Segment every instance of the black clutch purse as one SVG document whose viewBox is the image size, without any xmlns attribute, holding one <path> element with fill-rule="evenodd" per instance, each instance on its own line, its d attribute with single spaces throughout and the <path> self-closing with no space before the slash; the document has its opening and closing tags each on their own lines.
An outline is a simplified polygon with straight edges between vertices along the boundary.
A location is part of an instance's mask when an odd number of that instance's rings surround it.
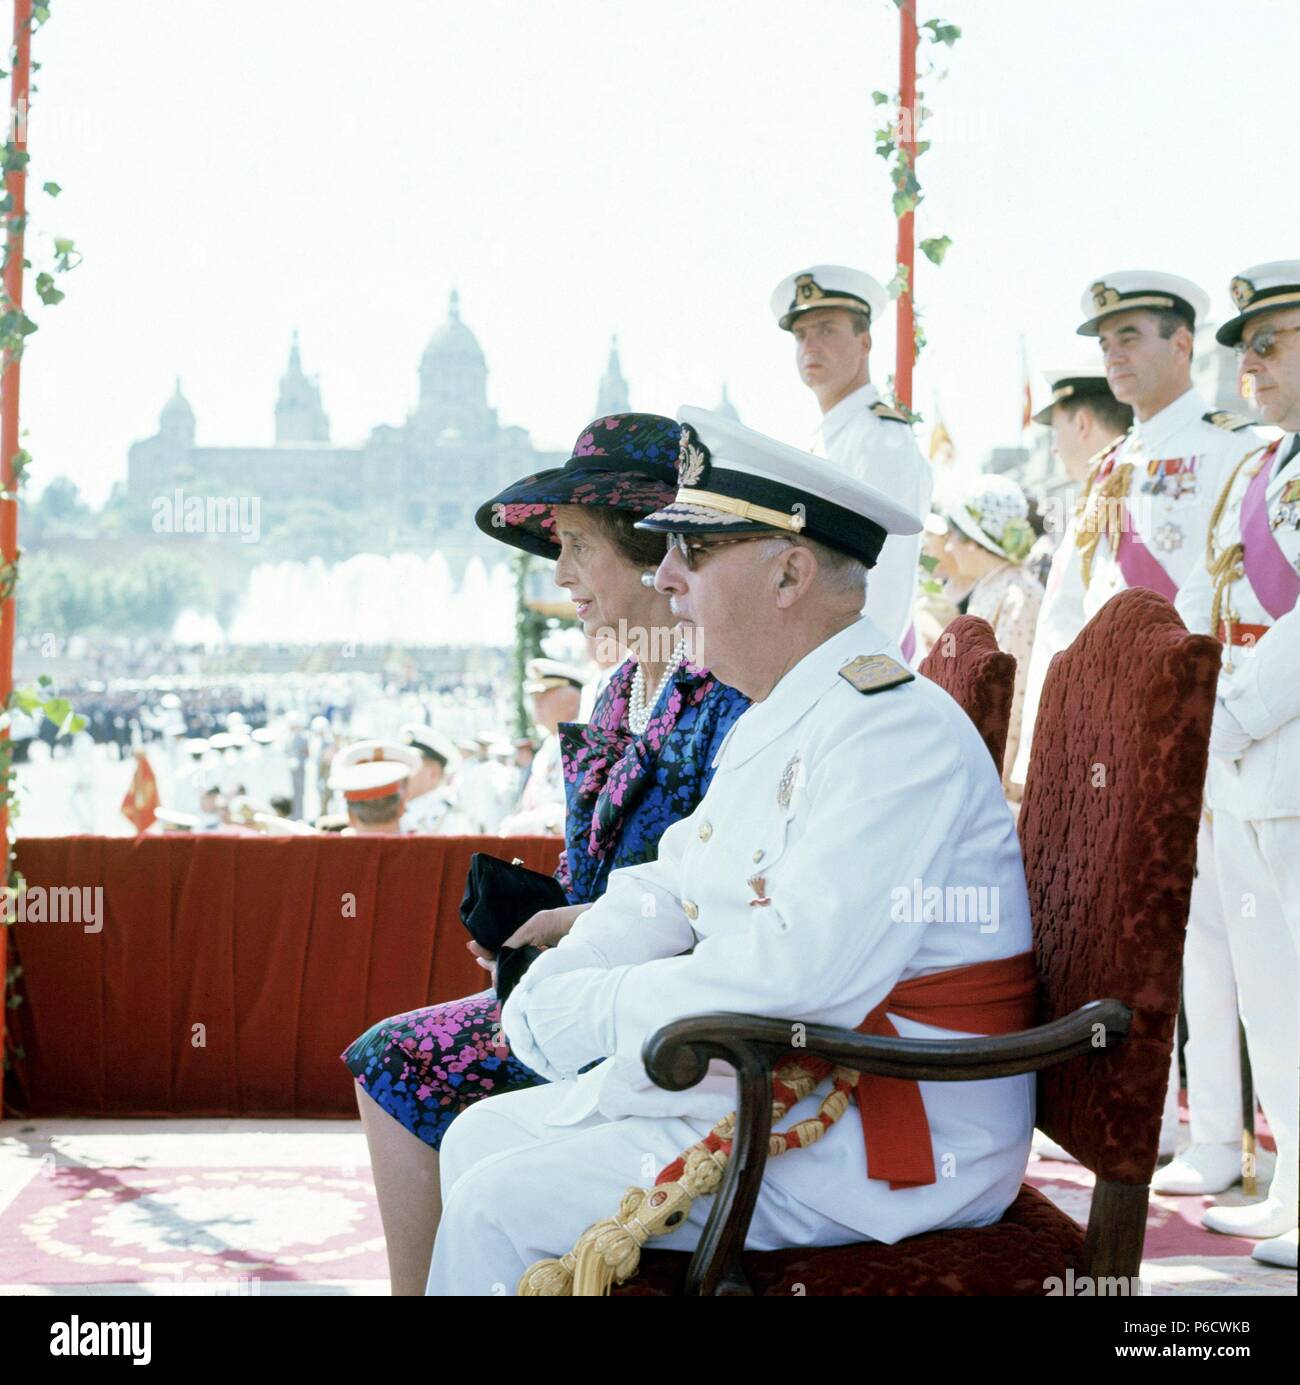
<svg viewBox="0 0 1300 1385">
<path fill-rule="evenodd" d="M 471 860 L 465 893 L 460 906 L 461 920 L 475 941 L 486 950 L 497 955 L 497 996 L 502 1004 L 541 949 L 532 945 L 516 948 L 505 948 L 504 941 L 538 911 L 565 907 L 569 900 L 554 877 L 527 868 L 517 861 L 508 862 L 484 853 L 475 853 Z"/>
</svg>

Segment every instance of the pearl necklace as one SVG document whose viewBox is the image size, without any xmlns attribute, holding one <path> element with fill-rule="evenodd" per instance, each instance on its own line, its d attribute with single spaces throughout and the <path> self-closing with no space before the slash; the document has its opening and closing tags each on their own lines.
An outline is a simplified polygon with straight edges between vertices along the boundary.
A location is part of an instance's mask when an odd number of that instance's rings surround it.
<svg viewBox="0 0 1300 1385">
<path fill-rule="evenodd" d="M 627 725 L 636 736 L 644 735 L 650 721 L 652 711 L 664 689 L 674 676 L 685 658 L 686 646 L 684 639 L 679 639 L 651 698 L 647 703 L 644 668 L 639 660 L 633 675 L 627 712 Z"/>
</svg>

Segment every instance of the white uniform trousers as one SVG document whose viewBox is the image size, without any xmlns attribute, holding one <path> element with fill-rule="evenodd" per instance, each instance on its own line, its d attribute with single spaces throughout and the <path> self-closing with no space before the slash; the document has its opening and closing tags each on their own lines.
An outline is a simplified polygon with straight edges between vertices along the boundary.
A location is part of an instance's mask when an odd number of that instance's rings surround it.
<svg viewBox="0 0 1300 1385">
<path fill-rule="evenodd" d="M 1212 827 L 1203 812 L 1199 829 L 1195 879 L 1192 890 L 1184 952 L 1183 1001 L 1188 1030 L 1185 1054 L 1191 1144 L 1239 1144 L 1242 1132 L 1242 1099 L 1237 984 L 1216 865 Z M 1162 1129 L 1162 1145 L 1171 1145 L 1178 1134 L 1178 1071 L 1175 1045 Z"/>
<path fill-rule="evenodd" d="M 1277 1167 L 1269 1195 L 1294 1208 L 1300 1193 L 1298 1182 L 1297 1078 L 1300 1067 L 1300 963 L 1296 954 L 1300 933 L 1300 817 L 1245 821 L 1221 809 L 1214 814 L 1215 855 L 1256 1096 L 1265 1113 L 1277 1147 Z"/>
<path fill-rule="evenodd" d="M 567 1253 L 590 1223 L 616 1214 L 622 1194 L 631 1186 L 649 1187 L 662 1168 L 708 1133 L 708 1123 L 674 1118 L 629 1117 L 612 1121 L 596 1114 L 573 1126 L 547 1126 L 545 1117 L 567 1093 L 568 1083 L 504 1093 L 466 1109 L 451 1126 L 439 1151 L 444 1206 L 425 1292 L 437 1296 L 513 1295 L 522 1272 L 535 1261 Z M 863 1236 L 805 1207 L 768 1179 L 761 1191 L 745 1245 L 756 1251 L 795 1246 L 840 1245 L 864 1240 Z M 696 1199 L 685 1224 L 649 1243 L 651 1249 L 692 1250 L 697 1243 L 714 1201 L 711 1197 Z M 781 1157 L 798 1158 L 804 1152 L 795 1150 Z"/>
</svg>

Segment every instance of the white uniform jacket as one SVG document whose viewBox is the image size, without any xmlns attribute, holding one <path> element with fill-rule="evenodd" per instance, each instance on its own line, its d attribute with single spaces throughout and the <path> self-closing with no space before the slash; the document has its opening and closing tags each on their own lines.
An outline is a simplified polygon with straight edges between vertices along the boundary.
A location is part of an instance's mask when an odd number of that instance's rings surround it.
<svg viewBox="0 0 1300 1385">
<path fill-rule="evenodd" d="M 1115 469 L 1132 462 L 1128 491 L 1121 501 L 1135 541 L 1141 541 L 1179 589 L 1203 561 L 1211 511 L 1234 464 L 1259 441 L 1251 430 L 1224 428 L 1205 420 L 1206 405 L 1196 390 L 1192 389 L 1146 421 L 1139 421 L 1120 442 L 1114 460 Z M 1085 585 L 1083 556 L 1077 540 L 1081 520 L 1077 515 L 1070 521 L 1051 566 L 1037 628 L 1026 688 L 1019 751 L 1010 778 L 1019 785 L 1025 782 L 1041 691 L 1052 657 L 1069 646 L 1087 623 L 1108 600 L 1128 585 L 1106 532 L 1100 532 Z M 1094 472 L 1112 451 L 1108 448 L 1093 463 Z"/>
<path fill-rule="evenodd" d="M 540 957 L 508 1000 L 501 1023 L 517 1058 L 570 1090 L 549 1119 L 564 1126 L 592 1116 L 684 1116 L 712 1122 L 735 1107 L 734 1081 L 718 1076 L 680 1094 L 653 1086 L 640 1059 L 645 1038 L 673 1018 L 723 1010 L 855 1028 L 902 978 L 1022 953 L 1032 945 L 1020 850 L 995 766 L 971 722 L 948 696 L 924 678 L 864 696 L 837 673 L 854 656 L 900 652 L 864 617 L 810 653 L 734 725 L 718 752 L 715 777 L 696 811 L 664 832 L 656 862 L 613 871 L 607 890 L 560 944 Z M 896 1190 L 867 1176 L 861 1123 L 852 1110 L 816 1146 L 770 1161 L 767 1175 L 802 1203 L 867 1237 L 888 1242 L 934 1227 L 991 1224 L 1013 1200 L 1026 1167 L 1033 1120 L 1032 1076 L 967 1083 L 920 1083 L 933 1139 L 937 1184 Z M 952 1037 L 951 1032 L 892 1017 L 903 1037 Z M 816 1094 L 794 1108 L 790 1121 L 814 1114 Z"/>
<path fill-rule="evenodd" d="M 460 812 L 446 791 L 440 787 L 407 801 L 400 825 L 402 833 L 429 835 L 471 835 L 475 831 L 468 818 Z"/>
<path fill-rule="evenodd" d="M 1239 759 L 1212 754 L 1206 784 L 1206 804 L 1246 820 L 1300 816 L 1300 605 L 1274 621 L 1244 576 L 1228 587 L 1223 603 L 1236 623 L 1269 627 L 1254 645 L 1224 649 L 1225 666 L 1219 681 L 1219 698 L 1253 740 Z M 1265 492 L 1272 534 L 1295 570 L 1300 574 L 1300 499 L 1284 500 L 1284 494 L 1300 492 L 1300 452 L 1283 462 L 1296 439 L 1286 436 L 1268 462 L 1274 470 Z M 1241 506 L 1248 486 L 1265 455 L 1257 452 L 1237 471 L 1212 538 L 1216 554 L 1241 541 Z M 1210 629 L 1214 585 L 1202 550 L 1202 561 L 1181 592 L 1176 607 L 1190 630 L 1199 633 L 1218 633 Z"/>
<path fill-rule="evenodd" d="M 824 415 L 812 442 L 813 453 L 831 460 L 852 476 L 876 487 L 918 516 L 924 517 L 930 509 L 933 489 L 933 470 L 918 448 L 910 425 L 872 412 L 872 406 L 882 403 L 876 386 L 868 384 L 848 395 Z M 891 640 L 901 640 L 912 620 L 919 579 L 918 567 L 922 535 L 889 535 L 869 577 L 865 613 Z"/>
</svg>

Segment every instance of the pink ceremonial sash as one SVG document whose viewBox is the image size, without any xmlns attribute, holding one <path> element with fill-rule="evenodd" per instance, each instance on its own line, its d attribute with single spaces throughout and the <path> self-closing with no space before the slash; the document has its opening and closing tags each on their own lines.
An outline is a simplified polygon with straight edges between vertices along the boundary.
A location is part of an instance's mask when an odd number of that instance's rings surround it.
<svg viewBox="0 0 1300 1385">
<path fill-rule="evenodd" d="M 1270 448 L 1249 484 L 1241 508 L 1241 533 L 1244 571 L 1260 603 L 1275 621 L 1293 609 L 1300 598 L 1300 578 L 1279 546 L 1269 523 L 1267 491 L 1280 440 Z"/>
<path fill-rule="evenodd" d="M 906 662 L 910 664 L 916 651 L 917 638 L 914 624 L 910 624 L 902 639 L 900 648 Z"/>
<path fill-rule="evenodd" d="M 1164 568 L 1152 554 L 1146 544 L 1134 538 L 1132 530 L 1126 526 L 1120 536 L 1116 554 L 1117 561 L 1128 587 L 1140 587 L 1154 590 L 1172 602 L 1177 596 L 1178 588 Z"/>
</svg>

